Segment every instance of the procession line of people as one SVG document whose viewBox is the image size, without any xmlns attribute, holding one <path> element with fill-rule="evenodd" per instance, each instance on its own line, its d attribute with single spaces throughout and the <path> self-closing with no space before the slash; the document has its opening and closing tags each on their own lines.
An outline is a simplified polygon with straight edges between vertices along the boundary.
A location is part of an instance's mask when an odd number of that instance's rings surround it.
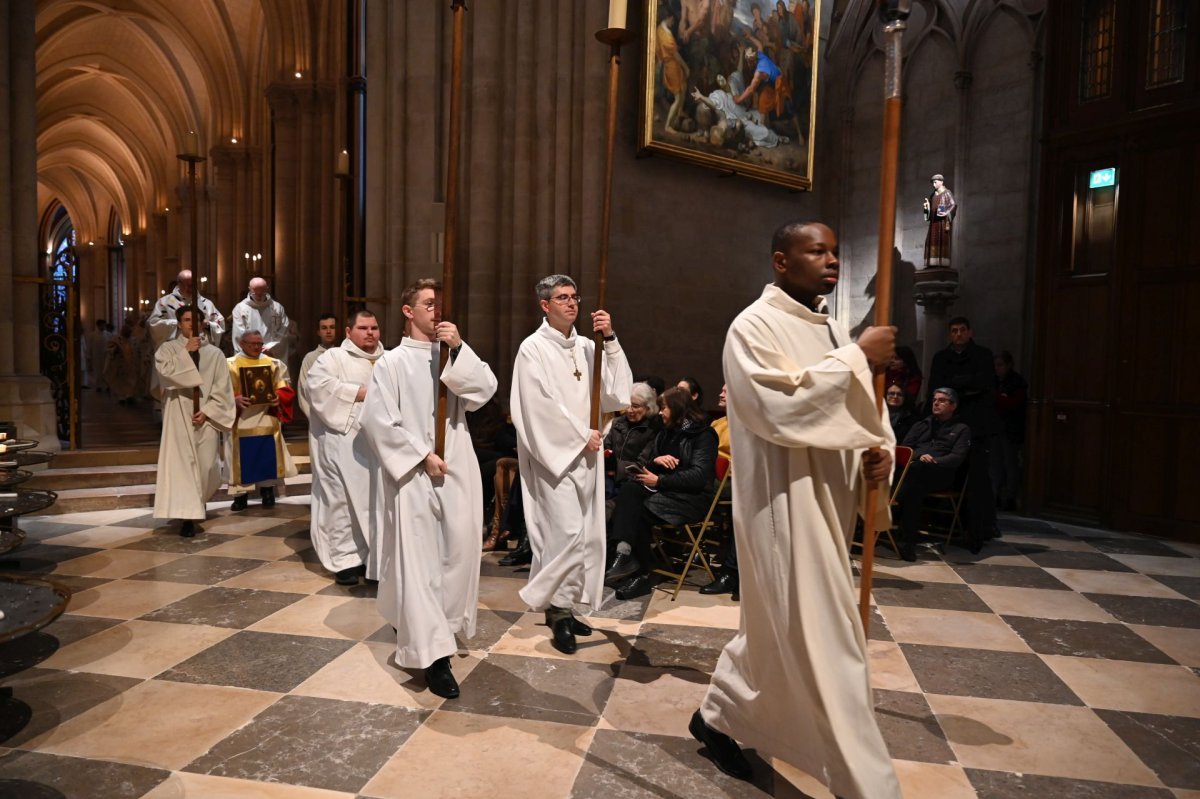
<svg viewBox="0 0 1200 799">
<path fill-rule="evenodd" d="M 894 440 L 888 417 L 875 409 L 870 377 L 894 358 L 895 329 L 867 328 L 855 343 L 829 315 L 824 297 L 838 282 L 837 238 L 824 224 L 796 222 L 780 227 L 770 245 L 774 280 L 730 328 L 724 354 L 733 473 L 732 489 L 742 608 L 740 630 L 722 652 L 708 692 L 688 727 L 722 771 L 743 779 L 752 775 L 738 740 L 804 769 L 846 799 L 899 799 L 898 782 L 873 715 L 865 635 L 858 618 L 848 548 L 857 515 L 872 514 L 878 524 L 889 525 L 888 507 L 865 508 L 866 483 L 890 480 Z M 465 419 L 496 392 L 497 378 L 441 312 L 441 285 L 421 279 L 402 293 L 406 337 L 386 351 L 375 314 L 361 310 L 346 322 L 344 342 L 334 347 L 333 319 L 321 317 L 321 345 L 304 360 L 299 400 L 309 417 L 314 479 L 311 537 L 319 559 L 339 584 L 378 580 L 377 607 L 396 631 L 396 666 L 423 670 L 429 691 L 449 699 L 461 693 L 450 667 L 459 636 L 474 635 L 478 602 L 482 505 L 480 472 Z M 600 408 L 604 415 L 624 410 L 633 390 L 632 372 L 606 309 L 595 309 L 584 322 L 602 341 L 576 332 L 582 301 L 573 278 L 551 274 L 535 286 L 543 324 L 520 344 L 512 375 L 511 402 L 531 560 L 528 582 L 518 593 L 529 608 L 544 613 L 552 647 L 570 655 L 593 630 L 583 618 L 604 602 L 606 543 L 603 438 L 608 425 L 590 421 L 593 363 L 600 358 Z M 198 332 L 221 325 L 203 306 L 176 310 L 177 335 L 155 358 L 171 422 L 164 425 L 156 514 L 181 518 L 192 532 L 218 479 L 213 469 L 216 437 L 227 433 L 228 480 L 241 508 L 250 484 L 258 484 L 268 506 L 271 486 L 292 468 L 278 432 L 293 400 L 285 365 L 265 354 L 264 331 L 252 326 L 238 333 L 239 351 L 225 370 Z M 439 386 L 446 392 L 445 449 L 435 450 Z"/>
</svg>

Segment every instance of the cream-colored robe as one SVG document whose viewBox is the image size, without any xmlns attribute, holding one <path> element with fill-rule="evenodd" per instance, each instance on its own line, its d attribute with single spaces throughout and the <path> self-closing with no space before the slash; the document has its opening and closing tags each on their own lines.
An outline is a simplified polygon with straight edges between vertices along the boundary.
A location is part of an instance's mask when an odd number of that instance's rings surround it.
<svg viewBox="0 0 1200 799">
<path fill-rule="evenodd" d="M 310 456 L 313 467 L 311 536 L 314 548 L 323 566 L 332 573 L 367 563 L 377 524 L 376 508 L 378 463 L 369 445 L 360 434 L 360 419 L 364 404 L 355 400 L 360 387 L 370 387 L 373 369 L 385 352 L 382 343 L 377 343 L 375 351 L 368 354 L 346 338 L 339 347 L 328 350 L 318 358 L 307 375 L 307 387 L 310 406 Z M 376 578 L 372 569 L 367 577 Z"/>
<path fill-rule="evenodd" d="M 206 504 L 223 482 L 224 461 L 221 445 L 222 434 L 227 434 L 235 422 L 236 414 L 232 387 L 225 357 L 216 347 L 206 344 L 199 349 L 200 361 L 198 370 L 186 348 L 186 339 L 176 338 L 164 343 L 155 353 L 154 360 L 163 412 L 162 431 L 156 478 L 154 517 L 167 519 L 202 520 L 206 515 Z M 192 424 L 194 387 L 200 387 L 200 409 L 209 418 L 198 428 Z"/>
<path fill-rule="evenodd" d="M 230 468 L 228 493 L 234 496 L 252 491 L 255 487 L 274 487 L 284 484 L 284 477 L 292 477 L 298 473 L 284 439 L 279 418 L 271 413 L 272 406 L 265 404 L 247 406 L 238 418 L 234 426 L 227 451 Z M 272 435 L 275 441 L 277 472 L 276 478 L 245 485 L 240 483 L 240 462 L 236 440 L 239 435 L 255 436 L 262 435 Z M 226 359 L 235 396 L 241 393 L 239 369 L 241 365 L 269 365 L 273 367 L 274 385 L 276 389 L 291 385 L 287 366 L 277 359 L 264 355 L 254 361 L 243 355 L 236 355 Z"/>
<path fill-rule="evenodd" d="M 465 414 L 483 406 L 493 395 L 498 384 L 489 366 L 465 343 L 440 376 L 447 389 L 447 423 L 444 454 L 448 475 L 434 479 L 427 474 L 423 463 L 435 444 L 438 352 L 435 344 L 406 338 L 377 363 L 362 414 L 362 435 L 371 443 L 385 474 L 383 489 L 384 518 L 378 541 L 379 579 L 376 608 L 397 629 L 396 664 L 404 668 L 424 668 L 457 650 L 455 632 L 474 637 L 476 624 L 482 520 L 482 484 Z"/>
<path fill-rule="evenodd" d="M 329 349 L 325 345 L 321 344 L 304 356 L 300 369 L 297 385 L 297 401 L 301 410 L 308 419 L 311 415 L 311 405 L 308 398 L 307 377 L 313 365 L 320 356 Z M 310 429 L 310 448 L 312 445 L 311 427 Z"/>
<path fill-rule="evenodd" d="M 808 309 L 774 286 L 767 286 L 761 298 L 736 317 L 726 339 L 723 364 L 728 393 L 729 428 L 733 454 L 733 511 L 738 550 L 742 612 L 739 633 L 723 650 L 701 709 L 707 723 L 749 747 L 771 754 L 813 775 L 843 799 L 900 799 L 900 788 L 874 715 L 867 654 L 847 547 L 866 494 L 861 474 L 861 453 L 870 446 L 895 446 L 887 416 L 876 411 L 867 359 L 839 324 L 826 315 Z M 887 519 L 886 490 L 881 492 L 880 522 Z"/>
<path fill-rule="evenodd" d="M 518 454 L 526 525 L 533 554 L 529 582 L 519 593 L 528 606 L 539 611 L 554 607 L 598 609 L 602 603 L 605 562 L 605 526 L 602 452 L 587 453 L 584 449 L 589 437 L 592 366 L 595 342 L 574 332 L 567 338 L 543 321 L 541 327 L 521 344 L 514 364 L 510 408 L 518 439 Z M 603 414 L 626 408 L 633 384 L 631 371 L 618 340 L 604 344 L 600 406 Z"/>
<path fill-rule="evenodd" d="M 268 293 L 263 301 L 257 302 L 250 293 L 235 306 L 231 315 L 232 321 L 232 337 L 235 354 L 241 354 L 240 341 L 242 335 L 248 330 L 257 330 L 262 333 L 264 342 L 263 353 L 287 363 L 290 343 L 288 332 L 289 321 L 284 307 Z"/>
</svg>

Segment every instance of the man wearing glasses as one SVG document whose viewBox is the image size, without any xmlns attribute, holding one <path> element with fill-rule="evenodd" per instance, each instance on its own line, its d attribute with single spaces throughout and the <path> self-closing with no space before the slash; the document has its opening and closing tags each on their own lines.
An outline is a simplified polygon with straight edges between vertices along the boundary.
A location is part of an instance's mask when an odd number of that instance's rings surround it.
<svg viewBox="0 0 1200 799">
<path fill-rule="evenodd" d="M 518 438 L 518 453 L 528 536 L 533 553 L 529 581 L 519 594 L 532 609 L 545 612 L 554 647 L 567 655 L 576 652 L 576 635 L 590 635 L 593 629 L 572 615 L 575 605 L 597 610 L 602 603 L 605 562 L 605 531 L 602 432 L 589 425 L 595 343 L 574 330 L 581 302 L 575 282 L 566 275 L 551 275 L 538 282 L 535 288 L 544 319 L 542 325 L 521 344 L 515 361 L 510 407 Z M 602 369 L 600 411 L 613 413 L 627 406 L 633 386 L 632 373 L 605 310 L 591 311 L 592 330 L 603 334 Z"/>
<path fill-rule="evenodd" d="M 912 461 L 897 499 L 901 542 L 901 555 L 905 561 L 916 561 L 916 538 L 923 500 L 930 492 L 948 489 L 953 486 L 957 472 L 966 459 L 971 445 L 971 432 L 966 424 L 953 418 L 958 407 L 958 394 L 953 388 L 943 387 L 933 391 L 931 415 L 913 425 L 902 443 L 913 449 Z"/>
</svg>

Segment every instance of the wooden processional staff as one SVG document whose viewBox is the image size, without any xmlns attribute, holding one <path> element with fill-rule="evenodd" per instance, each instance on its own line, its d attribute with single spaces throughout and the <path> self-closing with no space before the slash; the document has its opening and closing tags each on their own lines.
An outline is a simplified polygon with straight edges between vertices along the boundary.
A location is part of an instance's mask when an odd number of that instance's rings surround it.
<svg viewBox="0 0 1200 799">
<path fill-rule="evenodd" d="M 895 225 L 898 156 L 901 122 L 901 92 L 902 38 L 911 9 L 911 0 L 879 0 L 879 12 L 884 21 L 885 53 L 884 107 L 880 186 L 880 207 L 875 306 L 873 324 L 877 326 L 890 326 L 892 293 L 892 268 Z M 879 501 L 880 484 L 873 483 L 868 486 L 863 536 L 863 552 L 860 580 L 860 610 L 865 635 L 869 629 L 870 612 L 869 608 L 876 534 L 875 525 L 875 510 Z M 873 377 L 877 413 L 882 415 L 885 389 L 885 373 L 879 372 Z"/>
<path fill-rule="evenodd" d="M 609 241 L 611 214 L 613 166 L 616 131 L 620 57 L 620 48 L 634 38 L 626 28 L 627 0 L 610 0 L 607 28 L 596 32 L 595 36 L 598 41 L 609 46 L 608 92 L 605 163 L 600 238 L 600 257 L 598 271 L 597 309 L 606 309 L 607 274 L 609 255 Z M 595 430 L 601 430 L 601 415 L 600 404 L 603 358 L 603 334 L 597 331 L 594 335 L 595 343 L 592 377 L 590 427 Z"/>
<path fill-rule="evenodd" d="M 445 199 L 444 245 L 442 289 L 442 319 L 452 319 L 452 305 L 454 294 L 454 273 L 457 242 L 459 169 L 461 157 L 461 100 L 465 18 L 467 9 L 465 0 L 451 0 L 453 17 L 452 58 L 448 129 L 447 180 Z M 444 458 L 447 415 L 447 387 L 439 378 L 449 359 L 449 347 L 443 344 L 439 348 L 440 356 L 437 386 L 437 406 L 435 426 L 435 453 Z"/>
</svg>

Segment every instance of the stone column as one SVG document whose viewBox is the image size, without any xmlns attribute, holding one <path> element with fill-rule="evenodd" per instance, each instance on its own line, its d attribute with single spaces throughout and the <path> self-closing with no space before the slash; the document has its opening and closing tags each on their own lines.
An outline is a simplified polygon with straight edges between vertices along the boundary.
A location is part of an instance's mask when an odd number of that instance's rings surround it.
<svg viewBox="0 0 1200 799">
<path fill-rule="evenodd" d="M 39 374 L 38 323 L 39 292 L 36 284 L 16 281 L 20 277 L 38 276 L 37 215 L 35 60 L 35 0 L 11 0 L 0 5 L 0 419 L 17 421 L 19 435 L 40 439 L 43 448 L 59 449 L 50 381 Z"/>
</svg>

